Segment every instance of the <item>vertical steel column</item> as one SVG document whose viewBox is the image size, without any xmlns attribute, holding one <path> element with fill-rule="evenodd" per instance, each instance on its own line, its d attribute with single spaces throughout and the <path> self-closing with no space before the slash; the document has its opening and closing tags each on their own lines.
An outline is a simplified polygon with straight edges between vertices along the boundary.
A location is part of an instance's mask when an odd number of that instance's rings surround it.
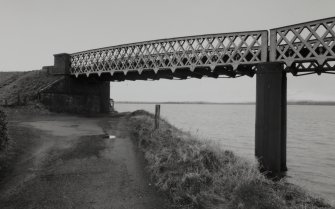
<svg viewBox="0 0 335 209">
<path fill-rule="evenodd" d="M 286 74 L 283 70 L 283 64 L 279 63 L 264 63 L 259 65 L 257 72 L 256 83 L 256 115 L 255 138 L 255 156 L 259 159 L 261 170 L 269 172 L 270 176 L 278 176 L 281 172 L 286 171 L 286 111 L 287 97 L 286 93 L 287 89 L 287 85 Z"/>
</svg>

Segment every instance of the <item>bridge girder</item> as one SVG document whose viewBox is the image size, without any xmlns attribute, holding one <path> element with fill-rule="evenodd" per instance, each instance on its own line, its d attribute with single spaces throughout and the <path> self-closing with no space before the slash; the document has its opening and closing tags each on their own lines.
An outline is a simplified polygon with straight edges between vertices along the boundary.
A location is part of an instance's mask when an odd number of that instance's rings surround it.
<svg viewBox="0 0 335 209">
<path fill-rule="evenodd" d="M 84 75 L 88 77 L 96 74 L 103 79 L 111 81 L 139 80 L 180 79 L 210 77 L 214 78 L 225 77 L 238 77 L 246 75 L 252 77 L 257 71 L 257 66 L 265 62 L 279 62 L 284 64 L 284 71 L 295 76 L 314 73 L 318 74 L 327 73 L 335 73 L 335 17 L 271 29 L 269 35 L 267 30 L 245 32 L 213 34 L 165 39 L 108 47 L 59 56 L 59 59 L 67 59 L 68 73 L 77 77 Z"/>
</svg>

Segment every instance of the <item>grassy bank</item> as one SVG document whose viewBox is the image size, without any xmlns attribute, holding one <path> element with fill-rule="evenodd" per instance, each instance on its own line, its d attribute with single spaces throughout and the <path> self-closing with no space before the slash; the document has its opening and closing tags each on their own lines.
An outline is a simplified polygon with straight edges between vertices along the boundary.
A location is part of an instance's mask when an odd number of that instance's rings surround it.
<svg viewBox="0 0 335 209">
<path fill-rule="evenodd" d="M 13 150 L 13 143 L 8 136 L 7 125 L 7 120 L 5 112 L 2 110 L 0 110 L 0 177 L 1 175 L 1 174 L 9 165 L 10 160 L 13 156 L 14 155 Z"/>
<path fill-rule="evenodd" d="M 47 70 L 34 70 L 36 71 L 16 72 L 0 72 L 0 105 L 16 106 L 19 104 L 23 104 L 28 103 L 37 99 L 38 92 L 53 82 L 57 81 L 58 77 L 48 75 Z"/>
<path fill-rule="evenodd" d="M 297 186 L 288 183 L 284 180 L 277 182 L 273 182 L 260 173 L 255 165 L 252 165 L 243 159 L 235 155 L 230 151 L 223 150 L 217 147 L 199 141 L 190 135 L 181 131 L 164 121 L 161 122 L 161 127 L 157 130 L 153 130 L 153 118 L 151 114 L 143 111 L 137 111 L 129 115 L 129 121 L 134 137 L 137 141 L 140 148 L 144 153 L 148 164 L 148 169 L 156 186 L 161 190 L 167 193 L 175 205 L 182 208 L 196 208 L 263 209 L 294 209 L 333 208 L 321 199 L 311 196 Z"/>
</svg>

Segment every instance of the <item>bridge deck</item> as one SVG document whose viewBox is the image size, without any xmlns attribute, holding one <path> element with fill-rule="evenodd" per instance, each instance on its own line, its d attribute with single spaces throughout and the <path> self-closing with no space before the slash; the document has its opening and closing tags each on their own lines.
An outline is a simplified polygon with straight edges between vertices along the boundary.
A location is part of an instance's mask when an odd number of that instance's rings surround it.
<svg viewBox="0 0 335 209">
<path fill-rule="evenodd" d="M 295 75 L 306 73 L 332 73 L 335 69 L 335 17 L 288 26 L 270 30 L 270 44 L 268 44 L 268 31 L 264 30 L 260 31 L 214 34 L 165 39 L 129 44 L 122 45 L 90 50 L 71 54 L 71 65 L 70 74 L 77 76 L 92 76 L 111 81 L 158 79 L 162 78 L 171 79 L 185 79 L 191 77 L 200 78 L 204 76 L 216 78 L 223 77 L 253 76 L 257 70 L 257 64 L 267 62 L 282 62 L 285 66 L 284 70 Z"/>
</svg>

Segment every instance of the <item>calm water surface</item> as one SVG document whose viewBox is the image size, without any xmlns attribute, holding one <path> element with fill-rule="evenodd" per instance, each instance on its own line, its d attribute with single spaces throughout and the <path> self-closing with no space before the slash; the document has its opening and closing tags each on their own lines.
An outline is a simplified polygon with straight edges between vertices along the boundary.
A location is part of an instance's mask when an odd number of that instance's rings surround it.
<svg viewBox="0 0 335 209">
<path fill-rule="evenodd" d="M 288 109 L 287 146 L 287 162 L 288 170 L 287 175 L 290 182 L 300 185 L 306 189 L 327 199 L 335 206 L 335 106 L 312 106 L 290 105 Z M 185 104 L 163 104 L 161 107 L 161 116 L 177 127 L 190 132 L 201 139 L 208 140 L 213 140 L 225 149 L 229 149 L 234 151 L 239 155 L 254 161 L 254 137 L 255 115 L 255 105 L 207 105 Z M 153 104 L 123 104 L 115 103 L 115 109 L 120 112 L 143 109 L 153 113 L 155 108 Z"/>
</svg>

